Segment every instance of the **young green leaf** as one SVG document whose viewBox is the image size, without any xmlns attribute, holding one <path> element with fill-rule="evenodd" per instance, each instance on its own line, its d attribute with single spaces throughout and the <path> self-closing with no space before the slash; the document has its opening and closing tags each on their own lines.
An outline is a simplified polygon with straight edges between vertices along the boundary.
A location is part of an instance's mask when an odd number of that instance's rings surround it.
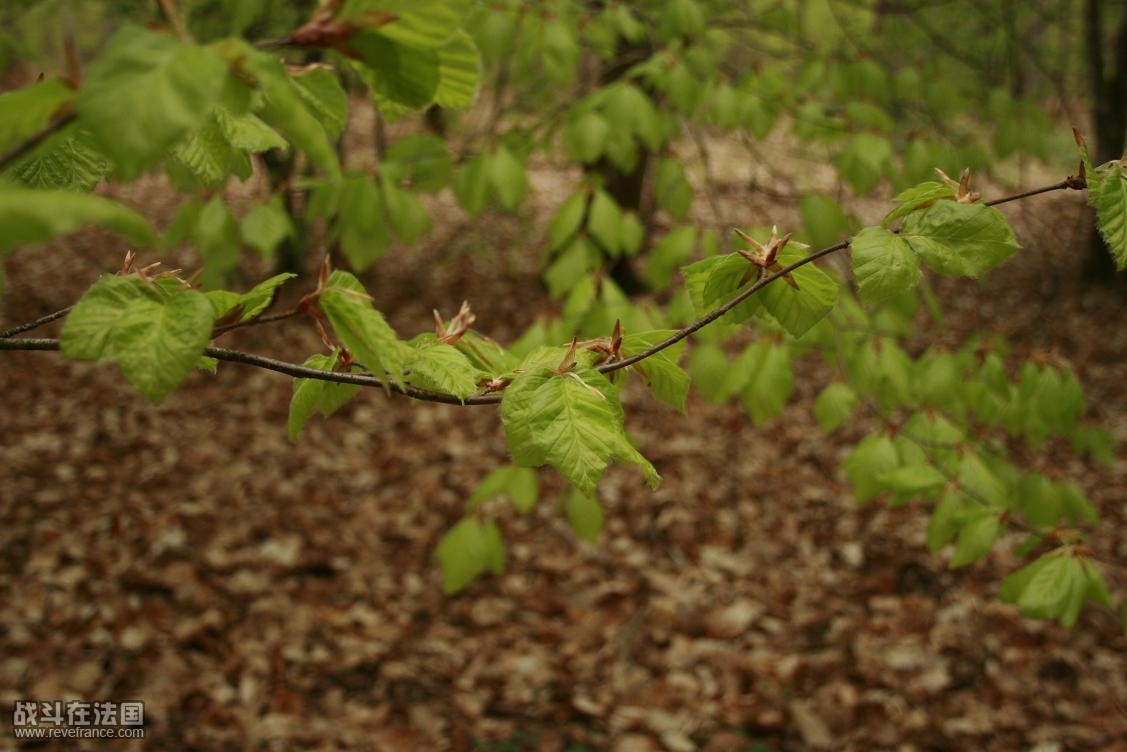
<svg viewBox="0 0 1127 752">
<path fill-rule="evenodd" d="M 566 498 L 566 512 L 569 523 L 575 533 L 582 539 L 593 544 L 597 544 L 601 535 L 605 516 L 602 506 L 594 495 L 581 492 L 577 489 L 571 489 Z"/>
<path fill-rule="evenodd" d="M 668 286 L 678 268 L 691 257 L 696 240 L 696 228 L 692 226 L 681 226 L 670 230 L 647 252 L 645 273 L 647 279 L 655 289 L 663 289 Z"/>
<path fill-rule="evenodd" d="M 254 248 L 268 258 L 272 258 L 278 246 L 287 238 L 295 237 L 296 231 L 292 221 L 282 202 L 282 197 L 276 193 L 267 202 L 256 204 L 249 210 L 240 223 L 240 235 L 242 242 Z"/>
<path fill-rule="evenodd" d="M 476 46 L 472 38 L 462 30 L 458 30 L 438 51 L 439 82 L 434 97 L 434 103 L 442 107 L 464 110 L 471 106 L 476 95 L 480 73 L 480 57 Z"/>
<path fill-rule="evenodd" d="M 500 205 L 509 212 L 515 210 L 525 193 L 527 182 L 523 165 L 506 147 L 501 146 L 493 154 L 488 161 L 489 179 L 490 183 Z"/>
<path fill-rule="evenodd" d="M 949 563 L 950 569 L 956 569 L 974 563 L 987 555 L 996 541 L 1000 527 L 999 517 L 995 511 L 984 509 L 964 524 L 958 534 L 955 551 Z"/>
<path fill-rule="evenodd" d="M 413 352 L 405 354 L 403 366 L 411 371 L 404 381 L 422 388 L 448 394 L 464 399 L 478 391 L 477 381 L 482 375 L 457 348 L 445 343 L 433 341 L 423 345 Z"/>
<path fill-rule="evenodd" d="M 757 342 L 747 348 L 738 360 L 733 370 L 737 372 L 747 372 L 746 381 L 741 394 L 741 400 L 756 425 L 760 426 L 779 413 L 785 405 L 794 389 L 794 381 L 788 349 L 782 345 Z"/>
<path fill-rule="evenodd" d="M 1090 204 L 1096 208 L 1099 230 L 1112 254 L 1118 270 L 1127 269 L 1127 173 L 1121 165 L 1114 165 L 1103 176 L 1089 197 Z"/>
<path fill-rule="evenodd" d="M 623 428 L 623 414 L 612 386 L 602 375 L 587 367 L 579 367 L 560 376 L 541 366 L 524 372 L 506 389 L 502 403 L 502 417 L 510 450 L 519 465 L 551 464 L 580 491 L 591 495 L 612 458 L 640 466 L 652 486 L 661 481 L 653 467 L 630 443 Z"/>
<path fill-rule="evenodd" d="M 883 434 L 874 434 L 867 437 L 856 446 L 843 463 L 842 467 L 853 488 L 855 501 L 859 504 L 869 501 L 879 495 L 885 488 L 878 480 L 878 475 L 883 472 L 894 469 L 900 464 L 899 456 L 895 446 L 890 438 Z"/>
<path fill-rule="evenodd" d="M 499 529 L 493 521 L 480 522 L 470 516 L 461 520 L 442 537 L 435 555 L 441 567 L 445 594 L 450 595 L 463 589 L 488 569 L 499 574 L 504 569 L 504 548 Z"/>
<path fill-rule="evenodd" d="M 398 382 L 402 378 L 406 345 L 398 337 L 379 311 L 375 310 L 362 284 L 351 274 L 339 270 L 332 273 L 325 288 L 318 300 L 318 307 L 327 317 L 336 335 L 351 352 L 356 360 L 366 366 L 374 373 Z"/>
<path fill-rule="evenodd" d="M 622 225 L 622 213 L 613 199 L 603 191 L 599 190 L 595 194 L 591 204 L 587 222 L 587 228 L 591 236 L 610 257 L 617 257 L 622 252 L 623 240 L 621 231 Z"/>
<path fill-rule="evenodd" d="M 210 337 L 213 320 L 212 306 L 203 294 L 192 290 L 184 290 L 172 296 L 163 305 L 147 300 L 134 303 L 114 325 L 109 342 L 115 360 L 128 381 L 154 404 L 159 404 L 182 380 L 198 361 Z"/>
<path fill-rule="evenodd" d="M 319 411 L 324 417 L 328 417 L 345 404 L 358 392 L 360 386 L 307 378 L 294 378 L 293 393 L 290 404 L 288 422 L 288 434 L 290 442 L 296 442 L 300 431 L 315 411 Z M 339 352 L 334 352 L 330 355 L 314 355 L 307 359 L 303 365 L 308 368 L 329 371 L 335 370 L 339 359 Z"/>
<path fill-rule="evenodd" d="M 902 218 L 918 210 L 926 208 L 937 201 L 947 199 L 952 200 L 956 198 L 956 193 L 953 187 L 940 182 L 928 181 L 907 189 L 895 196 L 893 200 L 900 204 L 888 213 L 882 221 L 881 226 L 887 228 L 898 219 Z"/>
<path fill-rule="evenodd" d="M 587 203 L 587 194 L 581 191 L 572 195 L 562 204 L 548 225 L 549 241 L 549 250 L 556 251 L 563 247 L 574 235 L 582 225 Z"/>
<path fill-rule="evenodd" d="M 69 191 L 32 189 L 0 182 L 0 254 L 20 246 L 43 241 L 71 233 L 90 223 L 100 224 L 124 236 L 137 245 L 148 246 L 155 242 L 155 233 L 147 220 L 135 211 L 103 197 Z"/>
<path fill-rule="evenodd" d="M 133 303 L 147 299 L 158 300 L 157 294 L 140 279 L 134 276 L 102 276 L 89 288 L 66 318 L 61 337 L 61 351 L 64 358 L 86 360 L 102 360 L 110 358 L 111 354 L 106 352 L 109 336 L 114 324 Z"/>
<path fill-rule="evenodd" d="M 225 60 L 211 48 L 182 43 L 174 36 L 128 24 L 122 27 L 110 40 L 90 67 L 75 100 L 80 125 L 94 133 L 99 149 L 112 159 L 122 177 L 133 178 L 160 160 L 173 145 L 188 133 L 200 127 L 216 105 L 227 81 L 228 71 Z"/>
<path fill-rule="evenodd" d="M 823 431 L 830 434 L 843 424 L 850 417 L 858 402 L 857 393 L 847 384 L 839 382 L 831 384 L 824 388 L 816 399 L 813 408 L 813 412 Z"/>
<path fill-rule="evenodd" d="M 531 511 L 539 497 L 539 486 L 536 473 L 532 469 L 513 465 L 496 468 L 482 480 L 466 502 L 467 511 L 472 511 L 491 499 L 500 496 L 507 498 L 523 515 Z"/>
<path fill-rule="evenodd" d="M 797 287 L 788 284 L 784 278 L 767 285 L 752 298 L 760 297 L 763 308 L 793 337 L 801 337 L 830 312 L 836 304 L 838 297 L 838 284 L 813 264 L 808 264 L 788 274 Z M 778 263 L 785 267 L 803 258 L 801 252 L 785 249 L 779 254 Z"/>
<path fill-rule="evenodd" d="M 936 271 L 947 275 L 976 277 L 1007 259 L 1019 248 L 1013 232 L 1003 216 L 994 208 L 981 203 L 967 204 L 950 201 L 941 201 L 922 212 L 909 215 L 902 226 L 900 236 Z"/>
<path fill-rule="evenodd" d="M 853 272 L 862 298 L 869 305 L 884 302 L 895 295 L 914 288 L 922 276 L 919 259 L 906 240 L 882 228 L 869 227 L 863 230 L 852 239 L 851 245 Z"/>
<path fill-rule="evenodd" d="M 605 118 L 596 112 L 588 111 L 569 120 L 565 126 L 563 134 L 563 143 L 566 156 L 573 162 L 584 164 L 592 163 L 602 155 L 610 127 Z"/>
</svg>

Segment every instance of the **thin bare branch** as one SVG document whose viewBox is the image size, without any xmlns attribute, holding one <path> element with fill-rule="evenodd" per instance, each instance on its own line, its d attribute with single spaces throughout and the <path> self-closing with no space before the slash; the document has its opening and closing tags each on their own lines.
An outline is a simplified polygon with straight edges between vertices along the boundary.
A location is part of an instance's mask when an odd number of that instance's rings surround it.
<svg viewBox="0 0 1127 752">
<path fill-rule="evenodd" d="M 472 396 L 464 400 L 450 394 L 435 392 L 393 382 L 388 383 L 370 374 L 329 372 L 250 353 L 208 346 L 204 354 L 219 360 L 254 366 L 296 377 L 383 388 L 423 401 L 460 405 L 475 405 L 498 404 L 501 400 L 501 394 L 487 394 Z M 760 280 L 723 305 L 676 332 L 665 340 L 631 357 L 598 365 L 597 370 L 603 373 L 613 372 L 633 365 L 670 347 L 715 321 L 770 283 L 818 259 L 849 248 L 850 240 L 845 240 L 815 252 Z M 0 338 L 0 350 L 29 350 L 50 351 L 59 349 L 59 339 L 14 338 L 6 331 Z M 1053 191 L 1066 189 L 1079 190 L 1085 187 L 1083 178 L 1070 177 L 1055 184 L 985 202 L 992 206 Z M 291 312 L 246 323 L 261 323 L 288 318 L 297 312 Z M 39 320 L 15 328 L 15 333 L 28 330 L 47 321 Z M 49 320 L 65 315 L 65 311 L 50 314 Z M 220 334 L 233 326 L 216 331 Z"/>
<path fill-rule="evenodd" d="M 24 332 L 29 331 L 56 320 L 68 314 L 73 309 L 73 305 L 65 308 L 39 318 L 33 321 L 18 325 L 0 332 L 0 339 L 4 339 L 13 337 Z"/>
<path fill-rule="evenodd" d="M 68 112 L 55 118 L 45 127 L 10 149 L 0 156 L 0 172 L 26 155 L 52 135 L 60 131 L 73 122 L 77 117 L 74 112 Z"/>
</svg>

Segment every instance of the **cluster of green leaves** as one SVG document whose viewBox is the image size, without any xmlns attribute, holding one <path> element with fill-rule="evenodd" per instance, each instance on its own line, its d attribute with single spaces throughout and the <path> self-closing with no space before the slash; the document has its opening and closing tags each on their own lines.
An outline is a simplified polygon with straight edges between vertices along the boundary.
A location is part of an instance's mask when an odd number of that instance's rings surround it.
<svg viewBox="0 0 1127 752">
<path fill-rule="evenodd" d="M 51 127 L 50 135 L 0 174 L 0 251 L 43 241 L 97 222 L 139 245 L 192 243 L 204 269 L 194 285 L 174 276 L 131 271 L 97 280 L 67 318 L 60 343 L 64 357 L 115 362 L 130 383 L 154 404 L 166 398 L 193 369 L 218 367 L 204 352 L 216 329 L 260 317 L 288 275 L 278 275 L 241 294 L 222 288 L 235 274 L 243 245 L 268 256 L 298 233 L 287 204 L 276 194 L 238 217 L 217 191 L 252 172 L 253 155 L 267 151 L 299 153 L 309 165 L 307 216 L 322 222 L 354 271 L 368 268 L 394 240 L 415 241 L 432 225 L 419 193 L 449 187 L 468 214 L 517 209 L 529 189 L 525 163 L 539 149 L 561 153 L 587 173 L 548 224 L 547 286 L 562 303 L 559 318 L 535 321 L 508 349 L 472 331 L 468 309 L 432 332 L 403 339 L 388 323 L 359 279 L 343 269 L 324 276 L 306 303 L 335 340 L 327 353 L 310 355 L 306 369 L 379 376 L 386 389 L 453 402 L 498 396 L 511 464 L 486 476 L 436 550 L 447 592 L 458 592 L 484 573 L 503 571 L 506 550 L 492 501 L 501 496 L 525 514 L 540 500 L 536 467 L 550 465 L 568 482 L 559 504 L 579 537 L 597 542 L 604 518 L 597 487 L 612 461 L 634 465 L 652 486 L 661 478 L 628 436 L 620 393 L 630 372 L 674 409 L 687 409 L 690 387 L 717 404 L 737 398 L 757 426 L 779 415 L 796 389 L 796 357 L 820 351 L 842 374 L 814 402 L 816 420 L 832 432 L 866 406 L 887 425 L 859 443 L 842 465 L 857 500 L 933 503 L 928 542 L 938 552 L 953 543 L 952 568 L 978 562 L 1010 528 L 1027 534 L 1023 552 L 1050 549 L 1003 584 L 1002 595 L 1028 615 L 1072 624 L 1086 599 L 1111 604 L 1111 595 L 1079 539 L 1098 516 L 1078 485 L 1022 469 L 1008 460 L 1007 441 L 1019 437 L 1035 451 L 1055 437 L 1103 460 L 1114 451 L 1107 432 L 1086 423 L 1083 390 L 1067 365 L 1044 359 L 1012 368 L 1002 349 L 977 341 L 955 352 L 934 347 L 913 358 L 902 344 L 926 290 L 924 267 L 943 276 L 978 277 L 1018 251 L 1014 235 L 1001 213 L 946 183 L 918 182 L 921 165 L 977 163 L 968 152 L 918 138 L 903 148 L 892 109 L 942 105 L 943 86 L 920 86 L 926 71 L 865 56 L 836 65 L 773 54 L 738 81 L 724 71 L 735 40 L 723 28 L 724 8 L 692 0 L 585 6 L 561 2 L 540 13 L 513 1 L 469 12 L 463 3 L 348 0 L 292 32 L 297 46 L 321 47 L 331 64 L 286 67 L 281 57 L 247 43 L 241 33 L 268 25 L 262 3 L 187 19 L 199 43 L 127 23 L 111 38 L 78 87 L 52 79 L 0 96 L 0 153 Z M 801 139 L 827 147 L 843 179 L 862 194 L 884 179 L 906 188 L 881 225 L 862 229 L 828 196 L 806 196 L 800 204 L 805 238 L 827 246 L 851 234 L 853 290 L 835 273 L 807 263 L 794 243 L 768 259 L 745 252 L 721 253 L 717 235 L 687 222 L 694 192 L 675 150 L 688 121 L 765 137 L 785 113 Z M 587 51 L 613 64 L 625 47 L 646 51 L 620 74 L 541 123 L 517 127 L 461 161 L 433 134 L 398 139 L 372 170 L 345 169 L 336 148 L 348 122 L 348 85 L 363 81 L 385 119 L 432 104 L 465 108 L 473 98 L 479 73 L 474 39 L 490 64 L 515 66 L 534 103 L 574 80 Z M 645 278 L 656 288 L 666 287 L 681 271 L 685 284 L 666 307 L 634 303 L 602 270 L 647 248 L 650 221 L 616 203 L 600 172 L 632 170 L 651 156 L 654 204 L 669 223 L 645 258 Z M 188 197 L 160 239 L 145 217 L 90 190 L 104 179 L 131 180 L 158 168 Z M 1119 266 L 1127 266 L 1127 176 L 1121 164 L 1086 165 L 1092 205 Z M 313 414 L 332 415 L 358 393 L 357 387 L 307 375 L 295 379 L 287 433 L 294 442 Z M 680 342 L 619 371 L 614 361 L 648 352 L 691 322 L 746 294 L 686 352 Z M 994 153 L 1038 153 L 1029 134 L 994 132 Z M 785 28 L 806 11 L 782 3 L 763 26 Z M 991 98 L 992 113 L 1019 106 L 998 95 Z"/>
</svg>

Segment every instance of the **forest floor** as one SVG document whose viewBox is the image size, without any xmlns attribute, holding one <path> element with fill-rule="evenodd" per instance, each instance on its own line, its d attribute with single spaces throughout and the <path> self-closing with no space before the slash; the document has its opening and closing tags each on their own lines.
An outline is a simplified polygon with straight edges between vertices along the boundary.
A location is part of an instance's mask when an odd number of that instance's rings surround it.
<svg viewBox="0 0 1127 752">
<path fill-rule="evenodd" d="M 608 519 L 598 546 L 576 540 L 555 505 L 555 475 L 542 472 L 543 499 L 530 515 L 496 509 L 509 553 L 506 573 L 484 578 L 456 597 L 444 597 L 432 553 L 478 481 L 507 456 L 496 410 L 417 404 L 368 390 L 330 420 L 312 420 L 295 446 L 285 439 L 290 379 L 226 363 L 215 376 L 197 372 L 158 409 L 145 404 L 113 367 L 67 362 L 50 353 L 7 353 L 0 357 L 0 602 L 0 706 L 22 699 L 140 699 L 146 703 L 147 739 L 105 745 L 114 750 L 683 750 L 1127 750 L 1127 642 L 1114 612 L 1088 607 L 1074 630 L 1024 619 L 996 598 L 997 582 L 1019 564 L 1008 537 L 985 562 L 954 573 L 925 547 L 926 509 L 853 505 L 839 462 L 869 427 L 863 420 L 827 438 L 811 416 L 811 402 L 830 374 L 804 360 L 794 400 L 769 426 L 757 431 L 739 406 L 714 406 L 694 398 L 683 416 L 632 388 L 625 393 L 629 430 L 665 478 L 655 493 L 632 471 L 613 467 L 600 488 Z M 925 340 L 956 343 L 982 327 L 1009 337 L 1016 356 L 1050 348 L 1072 363 L 1086 386 L 1091 413 L 1127 442 L 1127 334 L 1124 290 L 1086 285 L 1075 267 L 1086 251 L 1081 196 L 1053 194 L 1007 209 L 1027 250 L 981 283 L 939 284 L 947 317 Z M 490 215 L 480 222 L 436 219 L 436 231 L 411 250 L 391 253 L 364 277 L 379 306 L 404 335 L 427 329 L 432 307 L 449 316 L 468 297 L 483 332 L 505 342 L 533 317 L 554 309 L 536 280 L 544 222 L 572 178 L 543 165 L 532 174 L 535 195 L 520 217 Z M 19 252 L 7 263 L 2 322 L 22 322 L 72 303 L 97 274 L 117 267 L 124 249 L 106 233 L 89 231 L 42 249 Z M 1103 557 L 1127 563 L 1127 463 L 1095 465 L 1053 445 L 1042 462 L 1081 484 L 1103 515 L 1091 545 Z M 299 361 L 322 348 L 311 326 L 289 323 L 229 333 L 220 344 Z M 732 218 L 754 213 L 786 225 L 794 209 L 746 189 L 749 176 L 718 171 L 718 206 Z M 166 222 L 176 199 L 156 180 L 119 195 Z M 434 216 L 462 216 L 447 197 L 439 197 Z M 299 279 L 278 306 L 290 305 L 309 283 Z M 713 158 L 719 167 L 748 161 L 726 157 L 719 144 Z M 696 208 L 703 222 L 715 217 L 703 197 Z M 1124 569 L 1110 570 L 1122 590 Z"/>
</svg>

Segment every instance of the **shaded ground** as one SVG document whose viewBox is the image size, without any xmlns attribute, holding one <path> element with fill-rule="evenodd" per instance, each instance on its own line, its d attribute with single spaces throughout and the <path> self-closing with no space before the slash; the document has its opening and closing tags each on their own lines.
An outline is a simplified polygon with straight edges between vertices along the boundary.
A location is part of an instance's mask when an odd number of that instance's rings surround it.
<svg viewBox="0 0 1127 752">
<path fill-rule="evenodd" d="M 518 748 L 562 750 L 571 742 L 621 750 L 978 749 L 1127 750 L 1127 644 L 1113 613 L 1088 609 L 1075 630 L 1023 620 L 994 596 L 997 581 L 1017 564 L 1006 544 L 982 564 L 952 574 L 924 545 L 926 515 L 919 509 L 855 508 L 836 468 L 864 425 L 827 440 L 808 411 L 825 374 L 801 374 L 795 400 L 766 430 L 754 430 L 740 410 L 693 401 L 686 417 L 628 390 L 628 427 L 666 479 L 653 494 L 628 470 L 612 469 L 601 488 L 609 519 L 601 546 L 577 543 L 553 506 L 553 474 L 542 473 L 545 500 L 528 517 L 497 508 L 510 555 L 507 574 L 483 580 L 459 598 L 444 598 L 431 555 L 477 481 L 505 458 L 501 425 L 493 409 L 419 405 L 367 391 L 330 421 L 312 421 L 296 447 L 284 438 L 291 383 L 277 375 L 225 364 L 216 377 L 196 373 L 162 407 L 150 408 L 112 368 L 64 362 L 52 354 L 17 353 L 0 356 L 3 461 L 0 478 L 0 705 L 19 699 L 142 699 L 147 703 L 148 739 L 105 745 L 112 749 L 469 749 L 476 740 L 510 740 Z M 1123 293 L 1078 286 L 1066 260 L 1084 245 L 1075 233 L 1076 196 L 1041 199 L 1016 220 L 1029 249 L 1024 267 L 1011 262 L 982 289 L 940 288 L 949 312 L 947 339 L 986 325 L 1012 337 L 1017 351 L 1054 348 L 1076 364 L 1096 413 L 1127 441 L 1126 337 Z M 380 306 L 403 334 L 426 328 L 432 306 L 449 313 L 469 296 L 482 329 L 504 340 L 546 305 L 535 279 L 534 220 L 491 217 L 482 229 L 441 225 L 420 249 L 382 261 L 368 280 Z M 9 263 L 3 322 L 27 320 L 70 303 L 98 272 L 117 265 L 120 248 L 91 231 L 45 252 L 20 252 Z M 1127 467 L 1095 467 L 1052 451 L 1061 472 L 1081 482 L 1106 519 L 1092 544 L 1101 555 L 1126 562 Z M 223 344 L 299 360 L 320 347 L 310 326 L 232 333 Z M 554 173 L 537 175 L 542 203 L 552 204 Z M 733 188 L 732 209 L 763 206 Z"/>
</svg>

